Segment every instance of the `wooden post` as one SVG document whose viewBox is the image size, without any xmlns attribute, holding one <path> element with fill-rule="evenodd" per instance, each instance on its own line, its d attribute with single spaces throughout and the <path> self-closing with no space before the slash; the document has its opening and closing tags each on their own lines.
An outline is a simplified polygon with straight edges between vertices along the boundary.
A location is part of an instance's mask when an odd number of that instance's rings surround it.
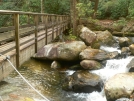
<svg viewBox="0 0 134 101">
<path fill-rule="evenodd" d="M 98 6 L 99 0 L 95 0 L 94 12 L 93 16 L 94 20 L 96 18 L 96 14 Z"/>
<path fill-rule="evenodd" d="M 59 25 L 59 18 L 57 14 L 56 18 L 57 16 L 56 21 L 57 19 L 56 24 L 57 27 L 55 28 L 57 29 L 56 36 L 58 36 L 58 31 L 59 33 L 58 29 Z"/>
<path fill-rule="evenodd" d="M 38 15 L 35 15 L 35 20 L 34 18 L 35 26 L 35 53 L 37 53 L 38 47 Z"/>
<path fill-rule="evenodd" d="M 48 15 L 46 15 L 45 18 L 45 24 L 46 36 L 45 35 L 46 39 L 46 42 L 45 42 L 47 45 L 47 40 L 48 40 L 47 36 L 48 30 Z"/>
<path fill-rule="evenodd" d="M 20 48 L 19 35 L 19 14 L 14 14 L 14 22 L 15 32 L 15 36 L 16 50 L 16 67 L 19 68 L 20 64 L 20 57 L 19 59 L 20 55 Z"/>
<path fill-rule="evenodd" d="M 52 41 L 54 38 L 54 15 L 51 16 L 52 24 Z"/>
<path fill-rule="evenodd" d="M 60 18 L 60 35 L 62 32 L 62 15 Z"/>
</svg>

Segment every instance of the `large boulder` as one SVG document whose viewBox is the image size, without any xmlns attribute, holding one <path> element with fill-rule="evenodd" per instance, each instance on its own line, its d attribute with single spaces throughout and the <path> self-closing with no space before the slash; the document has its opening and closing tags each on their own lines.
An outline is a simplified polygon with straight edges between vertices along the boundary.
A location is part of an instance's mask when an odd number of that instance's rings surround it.
<svg viewBox="0 0 134 101">
<path fill-rule="evenodd" d="M 130 55 L 130 51 L 129 47 L 122 47 L 121 50 L 121 56 L 125 58 L 126 57 Z"/>
<path fill-rule="evenodd" d="M 89 46 L 90 45 L 96 40 L 96 34 L 92 31 L 86 27 L 82 27 L 80 37 L 86 44 L 87 45 Z"/>
<path fill-rule="evenodd" d="M 103 66 L 97 61 L 93 60 L 84 60 L 80 62 L 80 65 L 85 69 L 94 70 L 99 69 Z"/>
<path fill-rule="evenodd" d="M 133 94 L 134 90 L 134 73 L 120 73 L 122 74 L 117 74 L 111 78 L 106 82 L 104 87 L 107 100 L 110 101 L 115 101 L 117 99 L 124 97 L 131 98 L 129 97 Z"/>
<path fill-rule="evenodd" d="M 118 56 L 118 52 L 117 51 L 113 52 L 107 52 L 103 50 L 98 49 L 86 48 L 86 49 L 82 51 L 79 55 L 80 59 L 83 60 L 98 60 L 102 61 L 107 59 L 111 59 L 117 57 Z"/>
<path fill-rule="evenodd" d="M 63 84 L 63 88 L 64 90 L 68 90 L 76 92 L 81 92 L 90 93 L 94 91 L 101 91 L 101 85 L 100 85 L 102 82 L 101 78 L 97 75 L 89 72 L 89 71 L 84 70 L 84 71 L 81 70 L 79 71 L 74 72 L 71 76 L 67 77 L 67 78 Z"/>
<path fill-rule="evenodd" d="M 130 39 L 126 37 L 119 37 L 118 40 L 120 47 L 127 47 L 132 43 Z"/>
<path fill-rule="evenodd" d="M 69 61 L 78 60 L 79 58 L 79 53 L 86 48 L 86 46 L 84 42 L 80 41 L 73 41 L 69 42 L 60 42 L 49 44 L 45 46 L 37 52 L 34 56 L 34 58 L 44 59 L 57 60 L 62 60 Z"/>
<path fill-rule="evenodd" d="M 96 39 L 99 44 L 100 42 L 100 45 L 112 46 L 113 44 L 114 42 L 115 44 L 115 41 L 111 33 L 107 30 L 106 31 L 102 31 L 96 32 L 97 36 L 97 39 Z M 96 44 L 95 42 L 94 44 Z"/>
</svg>

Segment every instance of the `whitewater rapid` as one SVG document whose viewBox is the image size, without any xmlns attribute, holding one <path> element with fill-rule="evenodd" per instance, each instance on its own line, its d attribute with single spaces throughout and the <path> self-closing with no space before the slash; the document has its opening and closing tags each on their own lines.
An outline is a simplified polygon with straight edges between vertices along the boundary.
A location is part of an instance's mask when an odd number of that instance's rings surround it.
<svg viewBox="0 0 134 101">
<path fill-rule="evenodd" d="M 119 73 L 124 73 L 128 72 L 130 68 L 127 68 L 127 66 L 132 59 L 134 57 L 128 57 L 126 58 L 119 59 L 115 59 L 107 60 L 106 62 L 106 66 L 103 68 L 102 69 L 89 71 L 89 72 L 94 73 L 100 76 L 104 84 L 105 84 L 108 79 Z M 86 101 L 107 101 L 106 98 L 105 93 L 102 85 L 102 91 L 100 92 L 95 91 L 91 93 L 87 94 L 82 93 L 77 96 L 78 98 L 82 98 L 86 97 Z M 109 52 L 118 51 L 119 55 L 121 52 L 118 48 L 108 47 L 102 46 L 101 49 L 106 51 Z M 75 71 L 67 71 L 68 75 L 72 75 Z"/>
</svg>

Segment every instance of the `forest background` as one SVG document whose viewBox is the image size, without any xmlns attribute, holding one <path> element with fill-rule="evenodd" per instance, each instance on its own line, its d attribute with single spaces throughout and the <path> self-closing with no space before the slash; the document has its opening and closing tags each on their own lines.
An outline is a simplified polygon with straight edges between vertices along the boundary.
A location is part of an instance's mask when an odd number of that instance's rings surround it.
<svg viewBox="0 0 134 101">
<path fill-rule="evenodd" d="M 41 2 L 42 0 L 0 0 L 0 10 L 14 10 L 18 11 L 35 12 L 41 12 L 41 5 L 43 5 L 43 11 L 44 13 L 55 14 L 70 14 L 70 5 L 73 0 L 44 0 Z M 134 17 L 134 0 L 99 0 L 98 9 L 96 14 L 96 18 L 99 19 L 118 19 L 122 18 L 129 19 L 133 19 Z M 91 17 L 94 11 L 94 7 L 95 3 L 90 1 L 91 0 L 78 0 L 78 2 L 76 6 L 78 11 L 78 17 L 81 18 L 87 18 Z M 8 20 L 7 20 L 9 16 L 3 16 L 0 20 L 0 26 L 2 26 L 6 25 Z"/>
</svg>

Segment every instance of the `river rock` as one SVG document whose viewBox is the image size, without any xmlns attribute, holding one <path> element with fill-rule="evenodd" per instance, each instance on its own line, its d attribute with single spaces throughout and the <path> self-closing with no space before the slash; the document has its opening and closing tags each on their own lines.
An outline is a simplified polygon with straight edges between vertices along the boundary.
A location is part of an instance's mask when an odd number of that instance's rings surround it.
<svg viewBox="0 0 134 101">
<path fill-rule="evenodd" d="M 134 57 L 127 66 L 127 68 L 130 68 L 129 72 L 134 72 Z"/>
<path fill-rule="evenodd" d="M 96 41 L 97 39 L 100 44 L 101 45 L 112 46 L 113 44 L 114 42 L 115 44 L 115 41 L 111 33 L 107 30 L 105 31 L 101 31 L 97 34 L 97 38 Z"/>
<path fill-rule="evenodd" d="M 119 73 L 121 74 L 117 74 L 111 78 L 107 81 L 104 87 L 107 100 L 110 101 L 115 101 L 117 99 L 124 97 L 129 98 L 134 91 L 134 73 Z"/>
<path fill-rule="evenodd" d="M 132 44 L 129 46 L 131 54 L 134 55 L 134 44 Z"/>
<path fill-rule="evenodd" d="M 101 91 L 101 87 L 100 86 L 101 82 L 101 78 L 97 75 L 89 72 L 89 71 L 84 70 L 83 72 L 82 70 L 74 72 L 70 77 L 69 75 L 63 85 L 63 89 L 66 90 L 68 90 L 76 92 L 81 92 L 90 93 L 94 91 Z"/>
<path fill-rule="evenodd" d="M 80 62 L 80 65 L 85 69 L 94 70 L 99 69 L 103 66 L 97 61 L 93 60 L 84 60 Z"/>
<path fill-rule="evenodd" d="M 86 46 L 84 42 L 80 41 L 72 41 L 68 42 L 59 42 L 46 45 L 35 54 L 34 58 L 44 59 L 57 60 L 62 60 L 69 61 L 78 60 L 79 58 L 79 53 L 86 48 Z"/>
<path fill-rule="evenodd" d="M 130 55 L 130 51 L 129 47 L 122 47 L 121 52 L 121 56 L 125 58 L 126 57 Z"/>
<path fill-rule="evenodd" d="M 90 45 L 96 40 L 96 34 L 92 31 L 86 27 L 82 27 L 80 37 L 86 44 L 87 45 L 89 46 Z"/>
<path fill-rule="evenodd" d="M 79 55 L 80 59 L 83 60 L 98 60 L 102 61 L 103 60 L 110 59 L 114 58 L 118 56 L 118 52 L 117 51 L 113 52 L 107 52 L 103 50 L 98 49 L 86 48 L 86 49 L 82 51 Z"/>
<path fill-rule="evenodd" d="M 51 64 L 51 68 L 54 69 L 56 69 L 61 68 L 61 64 L 57 61 L 53 61 Z"/>
<path fill-rule="evenodd" d="M 125 37 L 121 37 L 119 38 L 118 39 L 118 40 L 120 47 L 127 47 L 131 44 L 131 40 L 129 38 Z"/>
</svg>

